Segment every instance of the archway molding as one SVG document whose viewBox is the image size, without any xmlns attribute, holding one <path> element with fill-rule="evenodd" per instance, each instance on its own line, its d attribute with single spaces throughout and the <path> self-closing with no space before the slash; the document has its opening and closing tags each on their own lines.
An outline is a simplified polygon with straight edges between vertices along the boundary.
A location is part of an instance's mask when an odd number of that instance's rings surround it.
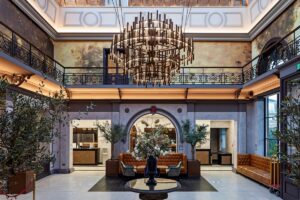
<svg viewBox="0 0 300 200">
<path fill-rule="evenodd" d="M 174 125 L 176 132 L 177 142 L 183 143 L 184 141 L 183 134 L 181 128 L 181 127 L 178 121 L 172 114 L 165 110 L 158 108 L 157 107 L 157 111 L 153 114 L 158 114 L 163 116 L 170 120 L 173 125 Z M 130 140 L 130 131 L 132 127 L 138 119 L 146 115 L 151 114 L 152 114 L 149 108 L 148 109 L 144 109 L 136 113 L 128 122 L 125 129 L 127 134 L 126 139 L 127 142 L 131 141 Z"/>
</svg>

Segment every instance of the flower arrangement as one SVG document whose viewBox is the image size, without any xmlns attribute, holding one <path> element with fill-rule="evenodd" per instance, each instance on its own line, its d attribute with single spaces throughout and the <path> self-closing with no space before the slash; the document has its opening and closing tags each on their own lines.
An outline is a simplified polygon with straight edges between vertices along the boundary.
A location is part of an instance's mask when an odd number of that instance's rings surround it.
<svg viewBox="0 0 300 200">
<path fill-rule="evenodd" d="M 156 127 L 150 132 L 145 132 L 140 135 L 137 136 L 136 144 L 134 150 L 132 154 L 137 160 L 141 160 L 146 159 L 150 156 L 153 156 L 157 158 L 162 155 L 167 155 L 170 151 L 170 147 L 171 141 L 168 136 L 168 135 L 164 134 L 165 130 L 165 128 L 161 125 Z"/>
</svg>

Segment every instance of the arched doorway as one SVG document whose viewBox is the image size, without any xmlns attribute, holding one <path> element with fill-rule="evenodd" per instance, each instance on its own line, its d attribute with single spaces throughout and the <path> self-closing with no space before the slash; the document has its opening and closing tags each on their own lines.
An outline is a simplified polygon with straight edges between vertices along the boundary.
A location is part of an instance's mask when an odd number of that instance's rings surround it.
<svg viewBox="0 0 300 200">
<path fill-rule="evenodd" d="M 287 50 L 287 43 L 279 37 L 277 37 L 269 40 L 265 45 L 263 49 L 260 57 L 257 64 L 256 73 L 258 75 L 264 74 L 266 72 L 278 66 L 283 63 L 284 63 L 283 59 L 286 57 L 289 57 L 289 50 Z"/>
<path fill-rule="evenodd" d="M 168 135 L 168 136 L 171 140 L 170 150 L 173 152 L 177 152 L 177 147 L 178 139 L 175 125 L 174 125 L 170 119 L 163 115 L 159 114 L 144 114 L 135 120 L 129 131 L 129 151 L 132 152 L 135 146 L 137 136 L 146 132 L 151 132 L 156 126 L 161 125 L 165 127 L 166 128 L 164 134 Z"/>
</svg>

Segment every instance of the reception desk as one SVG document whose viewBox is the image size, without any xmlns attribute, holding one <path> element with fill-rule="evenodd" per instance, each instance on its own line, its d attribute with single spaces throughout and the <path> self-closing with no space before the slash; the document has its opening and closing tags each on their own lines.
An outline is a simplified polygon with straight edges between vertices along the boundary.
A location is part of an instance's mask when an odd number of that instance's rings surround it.
<svg viewBox="0 0 300 200">
<path fill-rule="evenodd" d="M 76 148 L 77 149 L 73 149 L 73 164 L 76 165 L 97 165 L 99 162 L 100 149 L 98 148 L 84 149 L 83 147 L 82 149 Z"/>
</svg>

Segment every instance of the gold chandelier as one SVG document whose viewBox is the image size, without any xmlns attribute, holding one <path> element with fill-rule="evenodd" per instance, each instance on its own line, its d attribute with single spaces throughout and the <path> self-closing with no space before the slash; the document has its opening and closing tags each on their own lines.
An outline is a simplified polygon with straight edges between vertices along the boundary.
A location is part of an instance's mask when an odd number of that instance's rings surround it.
<svg viewBox="0 0 300 200">
<path fill-rule="evenodd" d="M 112 44 L 111 45 L 111 57 L 115 63 L 124 68 L 124 73 L 132 77 L 134 82 L 137 84 L 149 85 L 147 84 L 158 85 L 169 85 L 173 76 L 180 71 L 180 66 L 190 64 L 194 59 L 194 47 L 192 38 L 188 38 L 183 31 L 181 26 L 175 25 L 171 19 L 167 19 L 165 13 L 163 17 L 157 12 L 155 18 L 152 13 L 148 13 L 146 19 L 140 12 L 140 16 L 136 17 L 131 27 L 128 23 L 121 33 L 114 35 Z"/>
</svg>

